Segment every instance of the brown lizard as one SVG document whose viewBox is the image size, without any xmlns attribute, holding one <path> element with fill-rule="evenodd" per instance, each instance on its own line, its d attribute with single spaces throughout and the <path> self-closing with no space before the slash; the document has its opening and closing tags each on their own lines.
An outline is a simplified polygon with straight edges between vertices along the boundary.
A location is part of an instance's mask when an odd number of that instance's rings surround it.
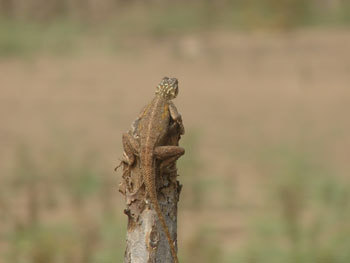
<svg viewBox="0 0 350 263">
<path fill-rule="evenodd" d="M 160 221 L 168 241 L 174 262 L 178 262 L 174 243 L 171 236 L 158 202 L 156 187 L 156 178 L 155 165 L 156 159 L 162 160 L 168 164 L 172 163 L 177 160 L 180 156 L 184 154 L 184 149 L 178 146 L 167 146 L 163 144 L 174 128 L 180 127 L 180 134 L 184 133 L 181 116 L 177 111 L 175 105 L 170 101 L 178 95 L 178 82 L 176 78 L 172 78 L 164 77 L 157 87 L 155 96 L 151 103 L 146 106 L 138 118 L 133 124 L 131 133 L 123 133 L 123 140 L 125 162 L 131 167 L 135 161 L 135 156 L 139 156 L 142 173 L 142 180 L 145 185 L 147 193 Z M 173 124 L 169 123 L 173 120 Z"/>
</svg>

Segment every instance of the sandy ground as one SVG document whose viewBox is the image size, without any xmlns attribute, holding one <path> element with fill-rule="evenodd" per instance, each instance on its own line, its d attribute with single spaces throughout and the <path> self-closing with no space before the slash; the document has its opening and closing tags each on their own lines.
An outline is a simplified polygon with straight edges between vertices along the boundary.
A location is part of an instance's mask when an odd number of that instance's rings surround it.
<svg viewBox="0 0 350 263">
<path fill-rule="evenodd" d="M 0 59 L 0 166 L 1 176 L 8 174 L 14 163 L 18 146 L 24 143 L 44 164 L 46 152 L 52 148 L 57 148 L 77 156 L 92 150 L 98 158 L 99 167 L 111 172 L 121 154 L 121 133 L 127 129 L 142 107 L 152 98 L 155 86 L 163 76 L 176 76 L 180 83 L 180 91 L 175 103 L 183 116 L 186 132 L 183 141 L 188 145 L 187 154 L 198 160 L 200 168 L 197 180 L 207 182 L 231 182 L 235 187 L 240 201 L 231 201 L 238 210 L 224 211 L 230 215 L 217 221 L 211 209 L 220 209 L 222 203 L 233 197 L 228 193 L 222 193 L 218 183 L 207 189 L 202 214 L 225 233 L 241 228 L 239 202 L 246 200 L 253 200 L 264 172 L 260 170 L 261 156 L 276 148 L 288 147 L 308 153 L 327 165 L 335 173 L 348 177 L 350 148 L 350 32 L 345 30 L 305 30 L 287 34 L 247 33 L 222 33 L 196 35 L 160 41 L 145 41 L 141 47 L 126 43 L 125 48 L 112 53 L 101 50 L 83 50 L 77 54 L 58 56 L 40 55 L 35 57 Z M 202 220 L 199 212 L 194 215 L 186 205 L 186 197 L 181 202 L 179 227 L 182 237 L 189 234 L 181 229 L 191 229 L 185 219 L 191 217 L 195 220 Z M 180 171 L 180 181 L 185 182 L 188 175 Z M 190 194 L 184 185 L 183 197 Z"/>
</svg>

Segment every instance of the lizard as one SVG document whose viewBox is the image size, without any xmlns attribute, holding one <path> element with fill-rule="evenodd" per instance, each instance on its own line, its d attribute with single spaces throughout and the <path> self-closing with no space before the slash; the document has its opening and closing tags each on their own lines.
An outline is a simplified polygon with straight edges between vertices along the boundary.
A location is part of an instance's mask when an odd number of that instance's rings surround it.
<svg viewBox="0 0 350 263">
<path fill-rule="evenodd" d="M 133 124 L 131 132 L 123 134 L 122 138 L 124 150 L 124 160 L 130 168 L 134 164 L 136 156 L 139 156 L 142 176 L 142 180 L 145 186 L 146 192 L 157 215 L 167 238 L 174 262 L 178 263 L 175 247 L 164 217 L 161 211 L 157 197 L 156 182 L 156 175 L 155 166 L 156 160 L 161 160 L 168 164 L 174 162 L 185 152 L 183 148 L 178 146 L 166 146 L 164 143 L 168 136 L 175 128 L 179 127 L 180 134 L 184 134 L 184 129 L 181 116 L 174 105 L 171 100 L 175 98 L 178 94 L 178 80 L 175 78 L 164 77 L 156 89 L 155 96 L 151 102 L 142 110 L 139 116 Z"/>
</svg>

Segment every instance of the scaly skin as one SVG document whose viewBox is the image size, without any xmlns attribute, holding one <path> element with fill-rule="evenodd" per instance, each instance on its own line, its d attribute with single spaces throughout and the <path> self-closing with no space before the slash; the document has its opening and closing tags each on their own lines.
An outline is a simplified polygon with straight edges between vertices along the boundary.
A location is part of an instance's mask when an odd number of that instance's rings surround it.
<svg viewBox="0 0 350 263">
<path fill-rule="evenodd" d="M 175 247 L 165 220 L 160 208 L 157 197 L 156 184 L 155 161 L 157 159 L 174 161 L 184 153 L 184 149 L 177 146 L 163 146 L 169 132 L 171 132 L 170 117 L 174 120 L 176 125 L 180 126 L 180 134 L 184 133 L 181 117 L 178 113 L 174 105 L 170 100 L 176 97 L 178 92 L 178 79 L 165 77 L 158 86 L 156 92 L 156 96 L 149 105 L 145 107 L 138 119 L 134 122 L 132 134 L 123 134 L 123 142 L 126 158 L 126 162 L 131 166 L 134 162 L 135 156 L 139 154 L 143 181 L 145 185 L 147 193 L 161 223 L 169 243 L 174 262 L 178 263 Z"/>
</svg>

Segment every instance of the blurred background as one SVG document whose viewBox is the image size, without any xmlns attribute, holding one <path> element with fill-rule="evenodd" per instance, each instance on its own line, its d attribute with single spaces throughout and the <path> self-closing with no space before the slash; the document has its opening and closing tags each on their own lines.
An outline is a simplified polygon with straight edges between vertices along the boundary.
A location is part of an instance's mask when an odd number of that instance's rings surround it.
<svg viewBox="0 0 350 263">
<path fill-rule="evenodd" d="M 156 86 L 163 76 L 178 77 L 181 89 L 175 103 L 183 116 L 186 132 L 180 142 L 187 154 L 178 160 L 179 180 L 183 186 L 179 206 L 178 229 L 179 255 L 181 262 L 286 263 L 350 263 L 350 185 L 349 180 L 350 132 L 350 2 L 346 0 L 194 0 L 190 1 L 56 0 L 0 0 L 0 263 L 102 263 L 123 262 L 127 217 L 123 214 L 124 200 L 117 187 L 122 174 L 113 170 L 122 154 L 121 134 L 129 128 L 141 109 L 153 96 Z"/>
</svg>

